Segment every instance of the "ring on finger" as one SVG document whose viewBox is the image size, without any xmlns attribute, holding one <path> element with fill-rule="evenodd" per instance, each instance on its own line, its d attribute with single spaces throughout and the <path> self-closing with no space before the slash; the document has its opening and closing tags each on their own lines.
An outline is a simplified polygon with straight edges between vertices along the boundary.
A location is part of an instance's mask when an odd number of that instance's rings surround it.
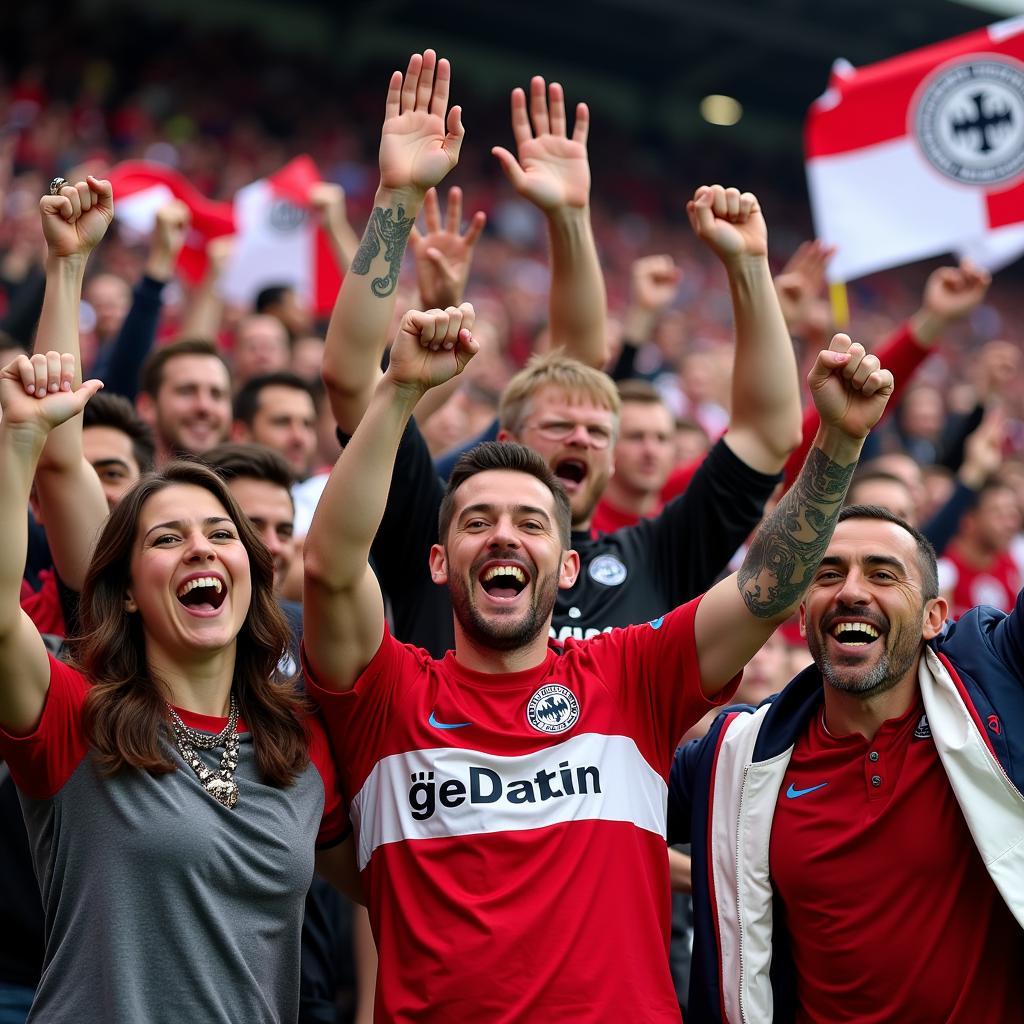
<svg viewBox="0 0 1024 1024">
<path fill-rule="evenodd" d="M 65 178 L 56 175 L 49 183 L 49 195 L 54 196 L 59 195 L 61 190 L 67 183 Z"/>
</svg>

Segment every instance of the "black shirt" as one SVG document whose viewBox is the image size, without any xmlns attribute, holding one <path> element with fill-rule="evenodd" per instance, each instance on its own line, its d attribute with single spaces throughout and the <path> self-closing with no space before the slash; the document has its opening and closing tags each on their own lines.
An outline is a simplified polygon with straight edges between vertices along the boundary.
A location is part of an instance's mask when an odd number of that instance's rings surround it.
<svg viewBox="0 0 1024 1024">
<path fill-rule="evenodd" d="M 581 574 L 572 590 L 558 592 L 552 628 L 554 638 L 580 638 L 613 628 L 641 623 L 660 616 L 709 589 L 727 566 L 730 559 L 760 521 L 765 503 L 781 476 L 757 473 L 719 440 L 694 475 L 686 491 L 668 503 L 658 516 L 594 539 L 587 533 L 573 533 L 572 542 L 581 559 Z M 430 548 L 437 541 L 438 514 L 444 491 L 425 442 L 412 419 L 400 443 L 386 510 L 370 553 L 382 588 L 390 603 L 394 636 L 440 657 L 455 644 L 448 589 L 437 586 L 430 578 L 428 559 Z"/>
</svg>

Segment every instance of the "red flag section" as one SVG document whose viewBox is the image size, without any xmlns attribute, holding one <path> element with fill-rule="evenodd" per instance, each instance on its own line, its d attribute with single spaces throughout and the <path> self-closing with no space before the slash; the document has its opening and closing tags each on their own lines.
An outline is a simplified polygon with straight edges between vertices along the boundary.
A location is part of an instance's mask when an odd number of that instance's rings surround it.
<svg viewBox="0 0 1024 1024">
<path fill-rule="evenodd" d="M 805 128 L 807 174 L 817 233 L 822 240 L 839 248 L 830 270 L 831 280 L 845 280 L 914 260 L 977 246 L 998 229 L 1024 222 L 1024 19 L 1018 18 L 858 69 L 841 62 L 834 67 L 826 93 L 811 106 Z"/>
<path fill-rule="evenodd" d="M 115 216 L 142 234 L 152 230 L 157 210 L 172 198 L 185 202 L 191 213 L 191 229 L 179 260 L 179 266 L 186 279 L 193 283 L 201 279 L 206 267 L 205 245 L 213 238 L 234 233 L 234 216 L 232 203 L 212 200 L 203 195 L 181 174 L 165 165 L 143 161 L 126 161 L 111 168 L 107 175 L 112 184 L 115 198 Z"/>
</svg>

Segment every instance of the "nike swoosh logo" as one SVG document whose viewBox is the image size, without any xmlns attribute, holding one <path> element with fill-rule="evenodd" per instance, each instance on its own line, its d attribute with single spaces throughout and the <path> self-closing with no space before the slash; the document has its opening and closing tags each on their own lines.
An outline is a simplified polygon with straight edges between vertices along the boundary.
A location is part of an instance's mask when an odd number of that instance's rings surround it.
<svg viewBox="0 0 1024 1024">
<path fill-rule="evenodd" d="M 806 795 L 827 786 L 827 781 L 805 789 L 798 789 L 791 783 L 786 793 L 787 798 L 794 799 Z"/>
<path fill-rule="evenodd" d="M 473 724 L 469 722 L 455 723 L 443 723 L 437 720 L 433 709 L 428 720 L 431 726 L 442 730 L 462 728 Z"/>
</svg>

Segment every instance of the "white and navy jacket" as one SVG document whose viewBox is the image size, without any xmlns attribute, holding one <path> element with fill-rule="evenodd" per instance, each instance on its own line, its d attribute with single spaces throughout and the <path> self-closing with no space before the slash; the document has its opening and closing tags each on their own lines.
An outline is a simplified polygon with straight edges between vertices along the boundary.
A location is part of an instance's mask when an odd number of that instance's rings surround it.
<svg viewBox="0 0 1024 1024">
<path fill-rule="evenodd" d="M 677 750 L 670 781 L 669 843 L 691 842 L 693 862 L 694 942 L 688 1010 L 690 1020 L 738 1024 L 778 1024 L 794 1018 L 794 985 L 787 938 L 783 928 L 774 929 L 773 886 L 769 871 L 769 843 L 774 810 L 793 747 L 822 702 L 822 681 L 813 665 L 797 676 L 782 692 L 756 709 L 742 705 L 723 710 L 705 737 Z M 990 608 L 974 608 L 927 646 L 918 676 L 928 724 L 941 761 L 988 872 L 1017 922 L 1024 925 L 1024 590 L 1009 616 Z"/>
</svg>

